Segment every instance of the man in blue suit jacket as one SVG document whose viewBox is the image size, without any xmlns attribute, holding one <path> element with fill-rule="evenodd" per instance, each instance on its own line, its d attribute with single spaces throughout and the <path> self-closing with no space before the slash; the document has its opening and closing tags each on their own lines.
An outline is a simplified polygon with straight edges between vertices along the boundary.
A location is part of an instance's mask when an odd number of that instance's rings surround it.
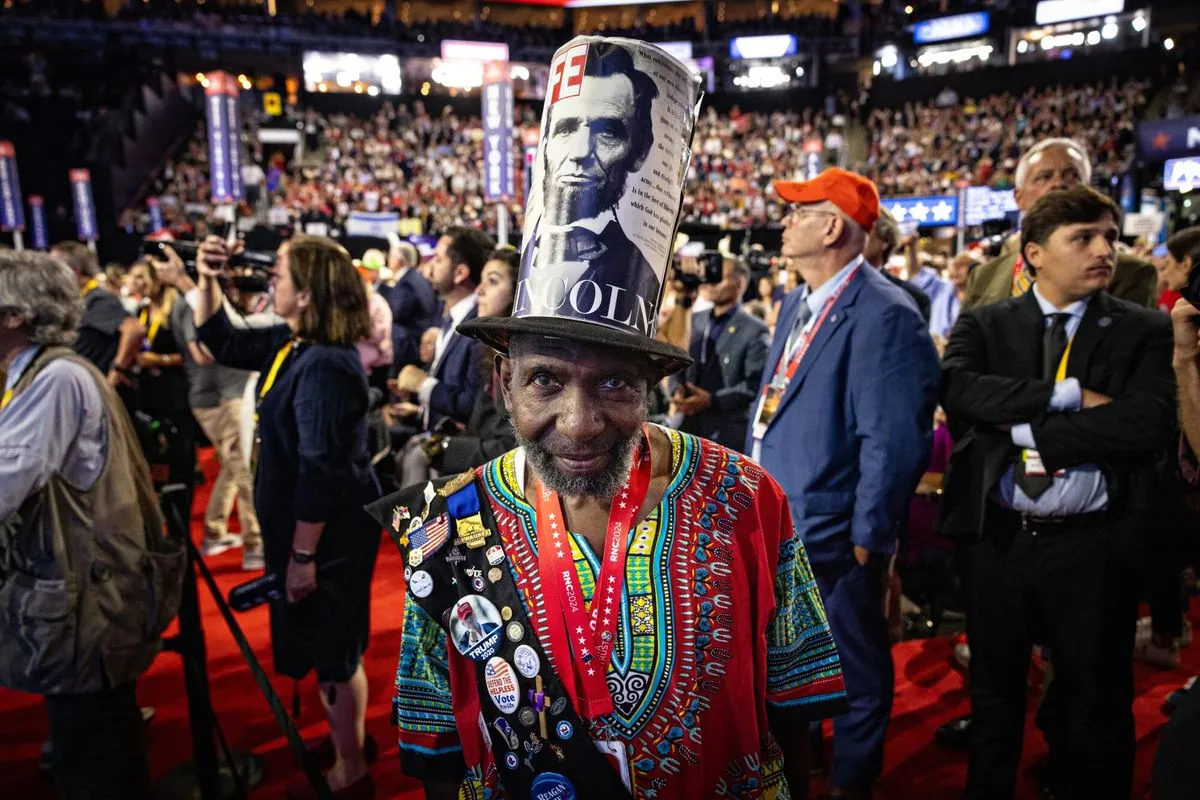
<svg viewBox="0 0 1200 800">
<path fill-rule="evenodd" d="M 428 373 L 414 365 L 404 366 L 397 379 L 397 388 L 401 396 L 413 400 L 407 407 L 418 417 L 422 432 L 410 438 L 397 457 L 397 482 L 400 487 L 427 480 L 430 474 L 430 460 L 422 445 L 448 421 L 457 424 L 450 426 L 456 430 L 468 421 L 481 388 L 481 375 L 475 341 L 458 333 L 458 325 L 477 317 L 476 289 L 480 283 L 483 267 L 495 246 L 494 239 L 481 231 L 463 228 L 451 228 L 440 238 L 430 265 L 431 283 L 443 301 L 443 319 L 432 366 Z"/>
<path fill-rule="evenodd" d="M 417 268 L 419 254 L 414 246 L 397 238 L 390 240 L 389 267 L 397 276 L 394 285 L 383 293 L 391 308 L 393 317 L 393 360 L 394 370 L 397 374 L 405 365 L 420 365 L 419 344 L 422 334 L 431 326 L 437 324 L 438 310 L 438 299 L 432 286 Z"/>
<path fill-rule="evenodd" d="M 444 417 L 465 424 L 473 409 L 481 382 L 478 360 L 475 356 L 474 341 L 457 333 L 460 324 L 477 316 L 476 289 L 480 283 L 483 267 L 495 246 L 494 239 L 481 231 L 464 228 L 450 228 L 439 240 L 430 263 L 431 283 L 443 302 L 443 320 L 430 373 L 410 365 L 401 370 L 397 382 L 400 393 L 414 396 L 424 416 L 424 430 L 433 431 Z"/>
<path fill-rule="evenodd" d="M 778 182 L 775 189 L 783 200 L 797 204 L 785 222 L 782 253 L 796 265 L 806 284 L 784 300 L 747 439 L 747 449 L 787 491 L 795 527 L 808 552 L 841 657 L 851 710 L 834 721 L 834 756 L 828 797 L 867 798 L 881 769 L 894 680 L 883 601 L 888 566 L 897 546 L 897 531 L 928 458 L 939 380 L 938 358 L 924 321 L 910 298 L 862 261 L 863 244 L 879 213 L 878 193 L 871 181 L 837 168 L 805 183 Z"/>
</svg>

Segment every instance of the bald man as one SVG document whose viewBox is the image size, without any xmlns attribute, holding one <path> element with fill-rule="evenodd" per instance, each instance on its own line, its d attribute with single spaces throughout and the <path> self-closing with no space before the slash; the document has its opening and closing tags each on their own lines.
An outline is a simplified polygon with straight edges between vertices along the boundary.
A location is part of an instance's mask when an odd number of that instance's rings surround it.
<svg viewBox="0 0 1200 800">
<path fill-rule="evenodd" d="M 1086 148 L 1074 139 L 1054 138 L 1039 141 L 1021 158 L 1016 171 L 1015 201 L 1023 215 L 1038 201 L 1049 192 L 1089 184 L 1092 170 Z M 966 297 L 962 304 L 964 309 L 998 302 L 1024 293 L 1029 288 L 1030 278 L 1023 268 L 1018 267 L 1020 233 L 1014 233 L 1006 242 L 1000 256 L 972 271 L 968 282 Z M 1116 297 L 1148 307 L 1155 305 L 1157 277 L 1153 265 L 1127 253 L 1118 256 L 1114 274 L 1107 291 Z"/>
</svg>

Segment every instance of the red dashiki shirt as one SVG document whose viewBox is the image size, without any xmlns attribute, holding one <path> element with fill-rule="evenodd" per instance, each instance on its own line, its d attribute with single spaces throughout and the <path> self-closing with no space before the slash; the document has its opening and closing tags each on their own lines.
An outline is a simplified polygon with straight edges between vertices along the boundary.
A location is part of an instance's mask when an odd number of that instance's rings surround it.
<svg viewBox="0 0 1200 800">
<path fill-rule="evenodd" d="M 710 441 L 666 429 L 672 445 L 671 482 L 660 504 L 630 531 L 622 614 L 607 677 L 616 711 L 589 722 L 592 741 L 617 744 L 625 750 L 634 797 L 658 800 L 706 798 L 789 798 L 781 754 L 767 721 L 802 728 L 810 721 L 843 712 L 845 693 L 839 658 L 803 545 L 794 533 L 785 494 L 757 463 Z M 447 770 L 464 769 L 459 797 L 501 800 L 505 795 L 491 751 L 482 731 L 475 664 L 447 645 L 447 634 L 407 594 L 394 708 L 403 768 L 416 777 L 447 776 Z M 523 493 L 524 457 L 512 450 L 479 469 L 512 573 L 531 622 L 539 628 L 547 619 L 537 562 L 534 510 Z M 590 603 L 601 562 L 582 537 L 572 533 L 572 551 L 583 594 Z"/>
</svg>

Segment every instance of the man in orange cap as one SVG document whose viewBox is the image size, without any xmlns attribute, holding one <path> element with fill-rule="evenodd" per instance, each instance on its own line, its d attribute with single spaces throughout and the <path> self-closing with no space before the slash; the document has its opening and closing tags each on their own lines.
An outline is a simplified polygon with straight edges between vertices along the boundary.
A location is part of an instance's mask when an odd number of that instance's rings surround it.
<svg viewBox="0 0 1200 800">
<path fill-rule="evenodd" d="M 796 531 L 807 549 L 842 661 L 850 711 L 834 720 L 834 752 L 829 797 L 866 798 L 881 771 L 885 733 L 891 707 L 893 674 L 883 595 L 890 560 L 896 549 L 896 533 L 928 458 L 939 380 L 938 358 L 924 322 L 911 298 L 862 261 L 863 246 L 880 213 L 876 186 L 859 175 L 832 168 L 810 182 L 776 182 L 778 196 L 795 206 L 785 220 L 782 254 L 794 263 L 806 284 L 785 297 L 745 448 L 786 490 Z"/>
</svg>

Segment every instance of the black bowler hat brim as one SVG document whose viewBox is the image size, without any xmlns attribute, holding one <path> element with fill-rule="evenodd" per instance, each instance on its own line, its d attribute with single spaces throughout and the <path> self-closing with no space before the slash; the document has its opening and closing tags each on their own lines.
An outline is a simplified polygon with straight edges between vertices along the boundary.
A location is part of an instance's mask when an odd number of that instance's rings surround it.
<svg viewBox="0 0 1200 800">
<path fill-rule="evenodd" d="M 548 337 L 579 341 L 638 353 L 648 358 L 666 377 L 677 372 L 691 364 L 693 360 L 687 352 L 676 346 L 632 332 L 625 332 L 594 323 L 559 317 L 485 317 L 466 321 L 458 326 L 457 331 L 486 344 L 501 353 L 507 356 L 509 337 L 513 334 L 534 334 Z"/>
</svg>

